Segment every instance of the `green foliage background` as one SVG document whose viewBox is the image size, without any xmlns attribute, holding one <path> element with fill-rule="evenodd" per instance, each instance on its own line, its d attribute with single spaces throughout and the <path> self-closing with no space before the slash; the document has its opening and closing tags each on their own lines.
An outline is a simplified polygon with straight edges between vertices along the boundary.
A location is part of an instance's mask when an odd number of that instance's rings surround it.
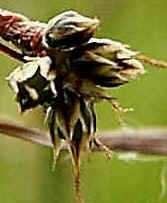
<svg viewBox="0 0 167 203">
<path fill-rule="evenodd" d="M 69 9 L 73 9 L 92 17 L 96 16 L 100 18 L 101 22 L 101 27 L 97 34 L 98 37 L 106 37 L 122 41 L 145 54 L 160 59 L 167 60 L 167 0 L 161 0 L 98 0 L 38 0 L 34 1 L 16 0 L 0 0 L 0 7 L 6 9 L 24 14 L 34 20 L 45 21 L 63 11 Z M 70 161 L 66 155 L 61 158 L 54 173 L 51 172 L 51 162 L 52 154 L 50 150 L 40 146 L 34 145 L 0 135 L 0 202 L 11 203 L 25 203 L 29 202 L 34 203 L 74 203 L 71 166 Z M 82 188 L 85 198 L 91 203 L 158 203 L 166 203 L 167 199 L 167 193 L 163 192 L 161 181 L 161 175 L 167 168 L 166 158 L 155 158 L 150 161 L 150 157 L 140 157 L 146 161 L 132 161 L 126 162 L 118 159 L 117 154 L 111 164 L 106 161 L 102 153 L 94 154 L 84 158 L 82 166 Z M 167 76 L 167 71 L 154 68 L 146 64 L 147 73 L 138 80 L 123 87 L 114 89 L 110 91 L 113 96 L 118 98 L 118 101 L 124 106 L 134 107 L 134 112 L 125 115 L 125 122 L 120 124 L 116 116 L 112 111 L 110 106 L 104 102 L 97 105 L 98 118 L 98 125 L 100 130 L 108 130 L 126 128 L 157 127 L 167 127 L 167 84 L 166 80 Z M 44 128 L 43 121 L 44 116 L 41 109 L 37 109 L 24 115 L 19 115 L 16 103 L 13 99 L 13 93 L 8 87 L 5 77 L 16 67 L 18 66 L 18 62 L 12 60 L 6 56 L 0 55 L 0 118 L 9 120 L 31 126 Z M 167 182 L 167 171 L 164 181 Z"/>
</svg>

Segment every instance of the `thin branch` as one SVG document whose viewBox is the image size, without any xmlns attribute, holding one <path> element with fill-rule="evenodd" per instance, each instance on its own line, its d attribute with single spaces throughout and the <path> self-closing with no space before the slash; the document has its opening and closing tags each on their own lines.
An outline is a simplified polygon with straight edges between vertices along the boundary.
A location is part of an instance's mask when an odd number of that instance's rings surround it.
<svg viewBox="0 0 167 203">
<path fill-rule="evenodd" d="M 111 150 L 118 151 L 134 151 L 149 154 L 167 155 L 167 129 L 141 129 L 137 130 L 133 130 L 121 131 L 106 132 L 102 133 L 102 136 L 100 136 L 100 140 L 104 145 L 108 146 Z M 51 142 L 50 138 L 47 132 L 34 128 L 26 127 L 21 125 L 15 124 L 13 124 L 7 121 L 4 121 L 0 120 L 0 133 L 10 136 L 22 139 L 33 143 L 37 143 L 48 147 L 52 147 L 53 146 Z M 94 148 L 95 152 L 98 148 Z"/>
<path fill-rule="evenodd" d="M 16 51 L 11 48 L 10 48 L 7 46 L 1 43 L 0 44 L 0 52 L 1 52 L 6 55 L 11 57 L 16 60 L 18 60 L 22 62 L 26 62 L 25 58 L 24 60 L 24 55 Z"/>
<path fill-rule="evenodd" d="M 154 59 L 150 57 L 146 56 L 142 54 L 139 54 L 134 57 L 139 60 L 144 62 L 145 63 L 149 64 L 153 66 L 156 66 L 157 67 L 166 69 L 167 67 L 167 62 L 165 61 Z"/>
<path fill-rule="evenodd" d="M 132 130 L 123 131 L 119 131 L 109 132 L 103 133 L 103 134 L 101 138 L 102 143 L 112 150 L 121 151 L 134 151 L 147 154 L 167 155 L 167 129 L 144 129 L 134 130 L 130 129 Z"/>
<path fill-rule="evenodd" d="M 50 139 L 49 138 L 48 134 L 46 132 L 39 129 L 27 127 L 22 125 L 14 124 L 7 121 L 0 120 L 0 133 L 4 133 L 2 134 L 6 135 L 22 139 L 26 141 L 32 142 L 33 143 L 37 143 L 48 147 L 52 147 L 52 144 Z"/>
</svg>

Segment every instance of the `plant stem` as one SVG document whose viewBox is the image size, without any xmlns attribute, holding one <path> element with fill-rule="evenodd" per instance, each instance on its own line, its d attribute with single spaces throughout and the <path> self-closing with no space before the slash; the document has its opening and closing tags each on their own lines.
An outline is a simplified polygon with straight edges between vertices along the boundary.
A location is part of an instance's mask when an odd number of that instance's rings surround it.
<svg viewBox="0 0 167 203">
<path fill-rule="evenodd" d="M 142 153 L 148 154 L 167 155 L 167 129 L 143 129 L 137 130 L 132 129 L 125 131 L 121 131 L 103 132 L 101 137 L 99 137 L 99 140 L 106 146 L 110 149 L 116 151 L 134 151 Z M 34 128 L 26 127 L 22 125 L 14 124 L 8 121 L 6 121 L 0 120 L 0 133 L 27 141 L 40 144 L 44 146 L 51 147 L 53 147 L 49 136 L 47 132 Z M 97 151 L 99 150 L 96 146 L 93 150 Z M 64 146 L 64 150 L 68 150 L 66 146 Z"/>
</svg>

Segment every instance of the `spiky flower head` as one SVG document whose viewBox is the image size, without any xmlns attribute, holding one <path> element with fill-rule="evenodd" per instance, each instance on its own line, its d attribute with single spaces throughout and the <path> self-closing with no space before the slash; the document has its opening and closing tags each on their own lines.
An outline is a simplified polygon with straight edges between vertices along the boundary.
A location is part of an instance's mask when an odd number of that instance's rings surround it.
<svg viewBox="0 0 167 203">
<path fill-rule="evenodd" d="M 22 112 L 35 107 L 39 105 L 43 107 L 46 113 L 46 119 L 49 126 L 52 142 L 54 146 L 55 161 L 65 141 L 71 155 L 74 168 L 76 187 L 78 189 L 79 179 L 80 155 L 83 150 L 90 149 L 91 145 L 95 144 L 107 151 L 106 147 L 101 145 L 97 138 L 96 115 L 94 109 L 94 104 L 99 101 L 104 99 L 111 102 L 112 98 L 105 91 L 106 88 L 111 88 L 119 86 L 132 81 L 145 72 L 142 63 L 136 59 L 138 53 L 129 49 L 129 46 L 123 44 L 109 39 L 98 39 L 92 37 L 99 23 L 98 19 L 92 19 L 81 15 L 73 11 L 68 11 L 56 17 L 49 22 L 42 42 L 46 48 L 47 56 L 38 58 L 28 58 L 29 61 L 9 75 L 8 79 L 10 87 L 15 91 L 16 98 Z"/>
</svg>

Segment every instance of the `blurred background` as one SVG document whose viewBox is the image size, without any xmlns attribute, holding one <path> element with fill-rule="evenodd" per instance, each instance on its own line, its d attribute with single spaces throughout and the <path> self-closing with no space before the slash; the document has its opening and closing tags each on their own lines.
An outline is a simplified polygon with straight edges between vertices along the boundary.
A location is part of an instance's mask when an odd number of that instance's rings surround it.
<svg viewBox="0 0 167 203">
<path fill-rule="evenodd" d="M 134 50 L 138 50 L 144 54 L 159 59 L 163 59 L 167 61 L 167 0 L 102 0 L 69 0 L 31 0 L 27 1 L 23 0 L 0 0 L 0 8 L 23 14 L 34 20 L 47 22 L 49 18 L 53 17 L 63 11 L 73 9 L 85 15 L 93 17 L 98 17 L 101 21 L 101 26 L 96 36 L 111 38 L 129 44 Z M 72 174 L 71 161 L 63 153 L 57 165 L 55 172 L 51 172 L 52 156 L 52 151 L 44 147 L 23 142 L 19 140 L 1 135 L 0 138 L 0 202 L 9 203 L 25 203 L 29 202 L 34 203 L 75 203 L 73 191 Z M 165 187 L 167 182 L 167 161 L 166 157 L 144 156 L 138 156 L 133 160 L 126 161 L 119 158 L 119 154 L 115 155 L 114 159 L 111 164 L 106 160 L 103 153 L 93 153 L 89 157 L 85 156 L 81 169 L 82 191 L 85 198 L 89 203 L 111 203 L 166 203 L 167 199 L 167 188 Z M 120 123 L 109 105 L 104 102 L 97 104 L 98 122 L 99 131 L 103 131 L 116 129 L 121 130 L 128 130 L 128 128 L 142 128 L 167 127 L 167 71 L 146 65 L 147 73 L 136 81 L 122 87 L 110 90 L 112 96 L 118 98 L 119 103 L 124 106 L 134 108 L 134 111 L 124 115 L 124 122 Z M 44 114 L 40 108 L 36 109 L 21 116 L 18 112 L 16 103 L 13 99 L 13 93 L 9 88 L 5 79 L 10 72 L 20 64 L 4 55 L 0 55 L 0 118 L 30 126 L 46 129 L 43 123 Z"/>
</svg>

